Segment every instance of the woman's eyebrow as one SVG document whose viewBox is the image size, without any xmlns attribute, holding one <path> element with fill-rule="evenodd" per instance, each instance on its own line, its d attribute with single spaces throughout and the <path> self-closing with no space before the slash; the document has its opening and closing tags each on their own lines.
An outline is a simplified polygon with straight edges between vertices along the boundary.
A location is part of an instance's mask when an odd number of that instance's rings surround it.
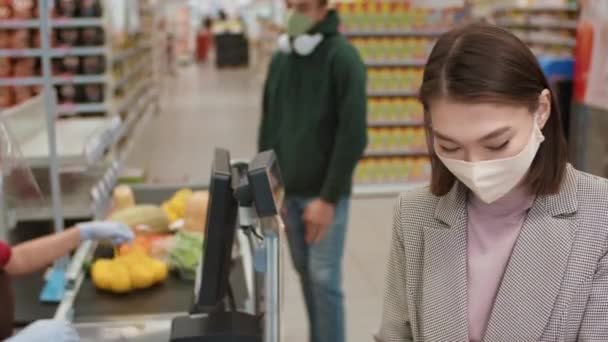
<svg viewBox="0 0 608 342">
<path fill-rule="evenodd" d="M 483 136 L 482 138 L 478 139 L 478 141 L 485 141 L 493 139 L 502 135 L 510 130 L 511 128 L 507 126 L 505 126 L 497 129 Z M 444 134 L 437 131 L 437 130 L 433 129 L 433 132 L 434 136 L 440 139 L 445 141 L 454 143 L 458 143 L 456 140 Z"/>
<path fill-rule="evenodd" d="M 507 126 L 505 126 L 497 129 L 487 134 L 478 140 L 481 141 L 479 142 L 490 140 L 498 137 L 509 131 L 511 128 Z"/>
</svg>

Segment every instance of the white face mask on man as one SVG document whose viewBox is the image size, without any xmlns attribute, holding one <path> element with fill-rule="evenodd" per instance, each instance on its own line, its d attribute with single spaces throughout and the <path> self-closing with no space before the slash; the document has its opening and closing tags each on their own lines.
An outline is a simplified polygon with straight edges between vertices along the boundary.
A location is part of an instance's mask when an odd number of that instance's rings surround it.
<svg viewBox="0 0 608 342">
<path fill-rule="evenodd" d="M 520 152 L 514 156 L 508 158 L 471 162 L 447 158 L 438 154 L 439 158 L 450 171 L 457 178 L 485 203 L 491 203 L 503 197 L 519 184 L 526 175 L 537 153 L 541 143 L 545 140 L 535 115 L 532 131 L 528 142 Z"/>
</svg>

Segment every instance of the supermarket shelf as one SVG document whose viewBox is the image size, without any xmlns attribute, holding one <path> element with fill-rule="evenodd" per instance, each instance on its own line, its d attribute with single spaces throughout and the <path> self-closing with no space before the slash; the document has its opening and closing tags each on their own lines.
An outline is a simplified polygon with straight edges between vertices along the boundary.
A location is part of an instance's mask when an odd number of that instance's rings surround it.
<svg viewBox="0 0 608 342">
<path fill-rule="evenodd" d="M 414 91 L 386 91 L 368 90 L 368 96 L 371 97 L 417 97 L 418 93 Z"/>
<path fill-rule="evenodd" d="M 575 5 L 561 6 L 522 6 L 505 5 L 501 6 L 497 6 L 495 9 L 496 12 L 514 11 L 529 12 L 562 12 L 566 11 L 571 12 L 577 12 L 579 8 Z"/>
<path fill-rule="evenodd" d="M 396 31 L 349 31 L 343 32 L 344 36 L 349 37 L 438 37 L 448 31 L 444 30 L 422 30 L 418 31 L 414 30 L 398 30 Z"/>
<path fill-rule="evenodd" d="M 368 127 L 417 127 L 424 126 L 424 122 L 422 121 L 371 121 L 369 122 L 368 123 Z"/>
<path fill-rule="evenodd" d="M 115 143 L 115 138 L 121 127 L 122 123 L 119 117 L 116 116 L 111 118 L 77 118 L 66 120 L 60 120 L 56 122 L 56 144 L 59 163 L 61 167 L 71 167 L 81 169 L 85 169 L 100 160 L 106 150 Z M 40 131 L 20 147 L 24 157 L 32 167 L 48 167 L 49 163 L 48 139 L 46 131 Z"/>
<path fill-rule="evenodd" d="M 102 46 L 97 47 L 61 47 L 52 49 L 50 56 L 53 57 L 76 56 L 87 56 L 104 55 L 106 52 L 106 48 Z"/>
<path fill-rule="evenodd" d="M 0 57 L 37 57 L 42 55 L 42 50 L 40 49 L 0 49 Z"/>
<path fill-rule="evenodd" d="M 94 206 L 95 202 L 93 198 L 91 189 L 95 189 L 99 187 L 100 179 L 104 179 L 108 171 L 103 169 L 85 173 L 73 174 L 66 174 L 62 175 L 62 214 L 63 218 L 68 220 L 79 219 L 90 219 L 94 217 Z M 34 201 L 25 201 L 17 208 L 11 208 L 10 213 L 18 222 L 23 221 L 45 221 L 52 220 L 53 216 L 53 210 L 50 201 L 44 200 L 36 200 Z M 37 178 L 40 183 L 46 198 L 50 198 L 47 194 L 49 185 L 44 183 L 49 182 L 43 177 Z M 113 165 L 109 165 L 108 169 L 112 169 Z"/>
<path fill-rule="evenodd" d="M 77 56 L 82 56 L 101 55 L 105 54 L 105 47 L 60 47 L 58 48 L 53 48 L 50 53 L 51 57 Z M 0 49 L 0 57 L 39 57 L 43 55 L 43 51 L 40 49 Z"/>
<path fill-rule="evenodd" d="M 365 61 L 366 66 L 371 67 L 424 67 L 426 64 L 426 60 L 418 60 L 412 59 L 414 60 L 390 61 Z"/>
<path fill-rule="evenodd" d="M 0 29 L 19 29 L 38 28 L 40 25 L 40 21 L 35 19 L 25 20 L 4 20 L 4 19 L 0 21 Z"/>
<path fill-rule="evenodd" d="M 140 82 L 131 93 L 117 105 L 116 109 L 116 113 L 120 114 L 121 113 L 128 110 L 137 99 L 140 95 L 141 92 L 145 90 L 145 89 L 151 81 L 149 80 L 143 80 L 145 81 L 140 81 Z"/>
<path fill-rule="evenodd" d="M 576 41 L 573 37 L 572 39 L 562 38 L 544 38 L 542 39 L 534 37 L 526 37 L 520 37 L 520 39 L 526 43 L 530 44 L 547 45 L 558 45 L 570 47 L 575 47 Z"/>
<path fill-rule="evenodd" d="M 107 78 L 106 75 L 64 75 L 60 76 L 55 76 L 52 81 L 54 85 L 63 84 L 79 84 L 102 83 L 106 82 Z M 41 77 L 26 77 L 22 78 L 0 78 L 0 86 L 24 86 L 41 85 L 44 83 L 44 79 Z"/>
<path fill-rule="evenodd" d="M 53 77 L 53 83 L 57 85 L 58 84 L 80 84 L 101 83 L 105 83 L 107 80 L 107 75 L 102 75 L 67 75 L 57 76 Z"/>
<path fill-rule="evenodd" d="M 364 155 L 364 157 L 415 157 L 428 156 L 428 152 L 426 151 L 411 151 L 403 150 L 401 151 L 366 151 Z"/>
<path fill-rule="evenodd" d="M 535 22 L 529 21 L 521 21 L 502 19 L 498 19 L 500 20 L 496 20 L 496 24 L 500 26 L 506 27 L 519 28 L 534 28 L 557 29 L 568 29 L 572 30 L 577 28 L 577 20 L 559 20 L 542 22 L 542 21 Z"/>
<path fill-rule="evenodd" d="M 143 42 L 136 46 L 119 52 L 115 53 L 112 59 L 114 63 L 118 63 L 124 60 L 136 55 L 141 52 L 146 50 L 152 47 L 152 43 L 150 42 Z"/>
<path fill-rule="evenodd" d="M 58 114 L 63 115 L 73 115 L 83 113 L 94 113 L 107 112 L 109 108 L 108 104 L 104 103 L 92 103 L 88 104 L 62 104 L 57 106 Z"/>
<path fill-rule="evenodd" d="M 0 78 L 0 86 L 26 86 L 39 85 L 43 84 L 43 78 L 39 77 L 26 77 L 22 78 Z"/>
<path fill-rule="evenodd" d="M 353 190 L 353 195 L 358 196 L 381 195 L 395 195 L 407 191 L 423 187 L 429 184 L 426 182 L 405 182 L 403 183 L 397 183 L 375 184 L 355 184 Z"/>
<path fill-rule="evenodd" d="M 59 28 L 85 27 L 103 27 L 104 24 L 103 19 L 99 18 L 60 18 L 56 19 L 53 19 L 51 23 L 52 27 Z"/>
<path fill-rule="evenodd" d="M 119 89 L 128 84 L 131 79 L 143 70 L 149 65 L 151 65 L 151 63 L 148 59 L 144 59 L 134 68 L 130 69 L 128 73 L 122 78 L 117 81 L 115 85 L 115 89 Z"/>
</svg>

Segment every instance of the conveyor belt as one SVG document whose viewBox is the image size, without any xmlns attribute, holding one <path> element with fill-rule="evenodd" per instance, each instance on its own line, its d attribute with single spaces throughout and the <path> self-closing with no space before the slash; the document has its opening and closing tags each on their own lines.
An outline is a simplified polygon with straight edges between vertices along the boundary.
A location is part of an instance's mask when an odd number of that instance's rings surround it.
<svg viewBox="0 0 608 342">
<path fill-rule="evenodd" d="M 117 295 L 96 290 L 89 277 L 83 283 L 74 304 L 75 314 L 74 321 L 79 322 L 87 322 L 129 317 L 155 315 L 167 315 L 188 312 L 193 302 L 193 282 L 181 280 L 171 275 L 164 283 L 146 290 L 141 290 L 123 295 Z"/>
</svg>

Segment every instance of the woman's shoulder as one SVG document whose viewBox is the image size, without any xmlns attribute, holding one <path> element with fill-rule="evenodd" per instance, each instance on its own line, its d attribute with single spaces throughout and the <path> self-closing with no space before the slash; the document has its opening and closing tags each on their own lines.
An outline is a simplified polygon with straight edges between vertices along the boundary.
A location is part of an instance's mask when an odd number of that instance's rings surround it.
<svg viewBox="0 0 608 342">
<path fill-rule="evenodd" d="M 437 196 L 431 193 L 429 186 L 422 186 L 424 187 L 415 188 L 402 193 L 399 197 L 396 209 L 396 220 L 409 223 L 421 223 L 433 218 L 440 197 Z"/>
<path fill-rule="evenodd" d="M 571 171 L 576 180 L 577 198 L 579 209 L 590 209 L 598 211 L 598 214 L 603 213 L 608 221 L 608 179 L 577 170 L 572 167 Z"/>
</svg>

